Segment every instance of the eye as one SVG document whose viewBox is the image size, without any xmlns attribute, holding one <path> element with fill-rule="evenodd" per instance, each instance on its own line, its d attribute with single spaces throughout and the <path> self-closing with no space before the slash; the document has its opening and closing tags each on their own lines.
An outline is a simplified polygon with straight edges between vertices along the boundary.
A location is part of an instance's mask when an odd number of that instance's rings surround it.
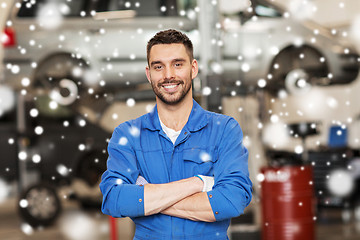
<svg viewBox="0 0 360 240">
<path fill-rule="evenodd" d="M 154 68 L 156 70 L 161 70 L 162 68 L 162 66 L 160 65 L 155 65 Z"/>
<path fill-rule="evenodd" d="M 180 67 L 184 64 L 181 63 L 175 63 L 175 67 Z"/>
</svg>

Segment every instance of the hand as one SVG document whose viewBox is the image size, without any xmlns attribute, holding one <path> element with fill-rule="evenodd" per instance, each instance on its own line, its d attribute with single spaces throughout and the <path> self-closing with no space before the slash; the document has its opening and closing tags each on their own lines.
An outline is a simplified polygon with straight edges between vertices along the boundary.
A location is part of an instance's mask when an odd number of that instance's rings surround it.
<svg viewBox="0 0 360 240">
<path fill-rule="evenodd" d="M 203 187 L 202 192 L 207 192 L 212 190 L 214 183 L 214 177 L 207 176 L 201 175 L 196 175 L 196 177 L 200 178 L 203 182 L 204 183 Z"/>
</svg>

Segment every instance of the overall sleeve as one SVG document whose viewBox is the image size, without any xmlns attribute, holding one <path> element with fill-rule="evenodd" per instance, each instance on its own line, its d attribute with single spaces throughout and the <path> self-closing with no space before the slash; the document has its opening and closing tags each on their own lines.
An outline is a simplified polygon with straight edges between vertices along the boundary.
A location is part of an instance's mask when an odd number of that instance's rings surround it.
<svg viewBox="0 0 360 240">
<path fill-rule="evenodd" d="M 135 217 L 144 216 L 144 189 L 142 186 L 134 185 L 139 174 L 135 152 L 131 146 L 131 141 L 130 137 L 133 137 L 125 130 L 129 127 L 120 125 L 114 132 L 108 144 L 108 152 L 109 156 L 107 162 L 107 169 L 102 176 L 100 187 L 103 197 L 102 205 L 101 209 L 103 213 L 116 217 Z"/>
<path fill-rule="evenodd" d="M 248 164 L 248 152 L 243 143 L 243 133 L 238 123 L 232 118 L 230 118 L 226 125 L 225 129 L 221 138 L 220 138 L 218 159 L 215 164 L 214 169 L 214 173 L 215 183 L 212 191 L 207 192 L 208 197 L 215 217 L 217 221 L 236 217 L 243 213 L 244 209 L 250 203 L 252 196 L 252 183 L 249 177 Z"/>
</svg>

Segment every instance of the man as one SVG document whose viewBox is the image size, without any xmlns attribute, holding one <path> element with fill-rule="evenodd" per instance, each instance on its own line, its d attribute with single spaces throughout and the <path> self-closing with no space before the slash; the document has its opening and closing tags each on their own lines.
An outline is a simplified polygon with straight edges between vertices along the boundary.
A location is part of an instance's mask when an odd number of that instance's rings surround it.
<svg viewBox="0 0 360 240">
<path fill-rule="evenodd" d="M 193 55 L 193 46 L 187 36 L 176 30 L 159 31 L 148 43 L 146 75 L 156 96 L 156 105 L 153 111 L 136 119 L 121 124 L 115 129 L 108 146 L 108 170 L 103 174 L 100 186 L 103 195 L 102 212 L 115 217 L 131 217 L 136 226 L 135 239 L 208 239 L 228 239 L 227 230 L 231 218 L 240 215 L 251 200 L 252 184 L 249 178 L 248 167 L 248 153 L 242 142 L 242 132 L 240 126 L 233 118 L 203 110 L 192 98 L 192 80 L 198 75 L 198 64 Z"/>
</svg>

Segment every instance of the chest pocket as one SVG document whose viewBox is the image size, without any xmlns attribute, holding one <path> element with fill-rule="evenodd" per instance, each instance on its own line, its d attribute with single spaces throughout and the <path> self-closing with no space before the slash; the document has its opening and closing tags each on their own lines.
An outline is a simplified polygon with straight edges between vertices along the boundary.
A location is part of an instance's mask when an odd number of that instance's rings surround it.
<svg viewBox="0 0 360 240">
<path fill-rule="evenodd" d="M 198 174 L 203 175 L 209 176 L 213 176 L 213 166 L 216 161 L 217 161 L 218 157 L 217 151 L 214 146 L 211 148 L 202 149 L 200 148 L 193 148 L 184 150 L 183 153 L 184 167 L 185 175 L 187 175 L 187 177 L 190 177 Z"/>
</svg>

